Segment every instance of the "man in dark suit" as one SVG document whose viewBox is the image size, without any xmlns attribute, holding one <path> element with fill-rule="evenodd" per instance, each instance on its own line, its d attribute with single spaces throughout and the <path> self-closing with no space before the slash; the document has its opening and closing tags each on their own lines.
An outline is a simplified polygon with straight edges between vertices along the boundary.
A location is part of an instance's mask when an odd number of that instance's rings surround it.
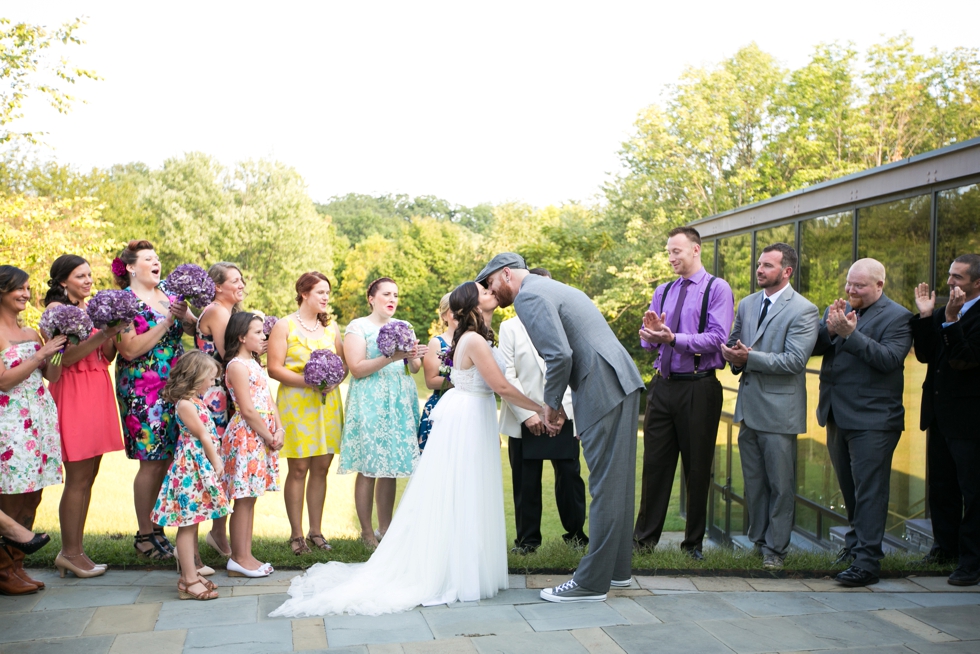
<svg viewBox="0 0 980 654">
<path fill-rule="evenodd" d="M 928 429 L 927 443 L 929 486 L 929 500 L 935 543 L 927 561 L 957 561 L 958 565 L 948 580 L 951 585 L 966 586 L 980 583 L 980 439 L 980 426 L 970 408 L 980 403 L 980 306 L 980 254 L 966 254 L 956 258 L 949 268 L 950 299 L 944 308 L 935 309 L 935 292 L 930 292 L 927 284 L 920 284 L 915 291 L 915 301 L 920 314 L 911 320 L 916 359 L 928 365 L 921 407 L 921 429 Z"/>
<path fill-rule="evenodd" d="M 840 299 L 828 307 L 820 324 L 813 355 L 823 355 L 817 416 L 819 424 L 827 427 L 827 445 L 843 496 L 850 526 L 838 562 L 853 561 L 849 567 L 837 575 L 836 580 L 845 586 L 856 587 L 877 583 L 883 551 L 881 546 L 886 524 L 892 456 L 904 428 L 904 362 L 911 346 L 910 312 L 884 295 L 885 269 L 881 262 L 869 258 L 856 261 L 848 272 L 845 291 L 849 300 Z"/>
</svg>

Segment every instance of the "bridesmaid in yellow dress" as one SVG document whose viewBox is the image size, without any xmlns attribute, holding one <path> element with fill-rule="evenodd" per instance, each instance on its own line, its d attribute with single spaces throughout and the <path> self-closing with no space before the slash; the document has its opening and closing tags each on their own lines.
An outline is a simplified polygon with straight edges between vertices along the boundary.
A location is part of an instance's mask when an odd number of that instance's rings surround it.
<svg viewBox="0 0 980 654">
<path fill-rule="evenodd" d="M 285 432 L 283 447 L 279 455 L 287 460 L 288 470 L 284 486 L 285 505 L 291 529 L 290 546 L 295 555 L 311 551 L 306 543 L 323 550 L 332 549 L 322 534 L 322 518 L 327 486 L 327 473 L 335 453 L 339 452 L 344 422 L 342 400 L 339 385 L 328 389 L 325 400 L 318 388 L 309 386 L 304 382 L 303 371 L 312 351 L 322 349 L 333 351 L 343 359 L 343 344 L 340 333 L 328 312 L 331 284 L 324 274 L 315 271 L 302 274 L 296 283 L 298 310 L 277 322 L 269 335 L 267 364 L 269 376 L 280 383 L 277 398 L 277 405 Z M 308 510 L 309 530 L 304 540 L 303 523 L 304 494 Z"/>
</svg>

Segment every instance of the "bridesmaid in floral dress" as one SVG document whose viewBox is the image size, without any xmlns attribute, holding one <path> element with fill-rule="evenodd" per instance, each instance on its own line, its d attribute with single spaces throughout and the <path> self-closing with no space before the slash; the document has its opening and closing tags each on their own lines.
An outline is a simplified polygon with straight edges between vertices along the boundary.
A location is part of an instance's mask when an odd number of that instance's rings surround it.
<svg viewBox="0 0 980 654">
<path fill-rule="evenodd" d="M 128 458 L 139 460 L 139 469 L 134 480 L 134 501 L 139 529 L 134 539 L 134 546 L 140 554 L 155 559 L 173 558 L 173 547 L 159 525 L 154 525 L 150 517 L 161 484 L 172 460 L 178 434 L 173 405 L 165 400 L 161 394 L 172 368 L 183 353 L 181 338 L 185 330 L 193 335 L 194 320 L 185 303 L 170 298 L 161 284 L 161 266 L 159 258 L 148 241 L 131 241 L 111 266 L 118 286 L 131 291 L 138 297 L 140 310 L 131 329 L 122 332 L 117 348 L 119 355 L 116 361 L 116 391 L 123 428 L 124 442 Z"/>
<path fill-rule="evenodd" d="M 346 329 L 344 349 L 353 379 L 348 392 L 339 474 L 356 472 L 355 489 L 355 505 L 360 524 L 362 541 L 369 547 L 376 547 L 391 523 L 396 491 L 396 477 L 410 477 L 419 458 L 417 432 L 420 418 L 417 387 L 411 375 L 417 372 L 429 347 L 416 345 L 414 352 L 396 351 L 390 358 L 382 355 L 377 346 L 377 338 L 380 328 L 392 320 L 398 304 L 398 287 L 392 279 L 384 277 L 374 281 L 368 286 L 367 297 L 371 312 L 369 316 L 353 320 Z M 373 504 L 377 502 L 379 530 L 374 531 L 372 522 Z"/>
<path fill-rule="evenodd" d="M 295 285 L 298 310 L 277 322 L 269 335 L 267 363 L 269 376 L 278 381 L 277 406 L 285 432 L 284 444 L 279 455 L 287 460 L 288 471 L 284 485 L 284 496 L 291 532 L 289 544 L 294 554 L 300 555 L 310 551 L 306 543 L 323 550 L 333 549 L 322 535 L 322 518 L 327 487 L 327 474 L 335 453 L 340 449 L 343 426 L 343 406 L 339 385 L 327 390 L 325 395 L 305 382 L 303 372 L 313 350 L 329 349 L 343 358 L 344 352 L 339 330 L 328 310 L 331 286 L 327 277 L 315 270 L 301 275 Z M 304 494 L 308 510 L 309 530 L 304 540 L 303 523 Z"/>
<path fill-rule="evenodd" d="M 245 283 L 241 271 L 236 264 L 228 262 L 217 262 L 208 269 L 208 274 L 215 284 L 215 297 L 213 302 L 205 308 L 199 316 L 195 333 L 195 344 L 197 349 L 212 356 L 221 364 L 225 355 L 224 348 L 225 331 L 231 316 L 241 311 L 241 303 L 244 298 Z M 220 382 L 213 385 L 204 393 L 203 400 L 211 412 L 219 443 L 219 447 L 229 421 L 228 400 L 223 378 L 224 365 L 221 365 Z M 231 555 L 226 529 L 227 518 L 214 519 L 205 542 L 225 558 Z"/>
<path fill-rule="evenodd" d="M 26 309 L 30 296 L 27 272 L 4 264 L 0 269 L 0 510 L 28 529 L 32 529 L 43 487 L 62 483 L 61 447 L 55 403 L 43 384 L 42 377 L 55 382 L 61 374 L 61 367 L 52 365 L 48 359 L 66 344 L 65 336 L 57 336 L 42 345 L 38 332 L 19 325 L 19 314 Z M 29 577 L 23 567 L 24 552 L 5 546 L 0 551 L 0 591 L 11 594 L 28 594 L 43 588 L 44 584 Z"/>
<path fill-rule="evenodd" d="M 450 293 L 446 293 L 440 301 L 438 314 L 445 331 L 430 340 L 428 346 L 428 351 L 423 359 L 423 369 L 426 386 L 434 391 L 422 409 L 418 432 L 418 442 L 420 453 L 423 451 L 432 426 L 429 416 L 444 392 L 452 387 L 451 380 L 440 372 L 443 362 L 442 358 L 451 346 L 453 337 L 457 324 L 449 305 Z"/>
</svg>

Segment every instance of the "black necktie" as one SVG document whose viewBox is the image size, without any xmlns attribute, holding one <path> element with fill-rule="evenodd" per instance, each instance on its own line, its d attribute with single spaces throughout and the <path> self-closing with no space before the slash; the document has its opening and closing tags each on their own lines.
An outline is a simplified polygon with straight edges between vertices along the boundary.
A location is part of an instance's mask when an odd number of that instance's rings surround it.
<svg viewBox="0 0 980 654">
<path fill-rule="evenodd" d="M 757 323 L 757 329 L 762 323 L 766 318 L 771 302 L 767 296 L 764 300 L 763 307 Z"/>
</svg>

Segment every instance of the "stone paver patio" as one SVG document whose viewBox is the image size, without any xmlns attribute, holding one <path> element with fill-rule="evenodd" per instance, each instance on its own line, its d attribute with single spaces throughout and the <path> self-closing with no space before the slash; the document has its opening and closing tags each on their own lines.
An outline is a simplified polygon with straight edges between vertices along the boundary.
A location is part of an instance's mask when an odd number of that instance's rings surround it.
<svg viewBox="0 0 980 654">
<path fill-rule="evenodd" d="M 980 587 L 959 588 L 948 585 L 944 576 L 885 580 L 867 589 L 844 589 L 829 579 L 815 580 L 662 577 L 634 577 L 632 588 L 613 591 L 605 603 L 551 604 L 538 600 L 538 588 L 563 582 L 567 576 L 511 575 L 511 589 L 488 601 L 424 608 L 384 617 L 336 616 L 308 619 L 270 619 L 267 614 L 282 602 L 294 571 L 278 572 L 266 579 L 252 580 L 215 575 L 222 597 L 210 602 L 178 601 L 175 571 L 115 571 L 94 579 L 59 578 L 53 571 L 37 570 L 31 573 L 47 584 L 47 590 L 21 598 L 0 597 L 0 653 L 175 654 L 182 652 L 231 653 L 317 651 L 370 654 L 479 652 L 513 654 L 695 652 L 700 654 L 811 651 L 941 654 L 980 653 Z"/>
</svg>

